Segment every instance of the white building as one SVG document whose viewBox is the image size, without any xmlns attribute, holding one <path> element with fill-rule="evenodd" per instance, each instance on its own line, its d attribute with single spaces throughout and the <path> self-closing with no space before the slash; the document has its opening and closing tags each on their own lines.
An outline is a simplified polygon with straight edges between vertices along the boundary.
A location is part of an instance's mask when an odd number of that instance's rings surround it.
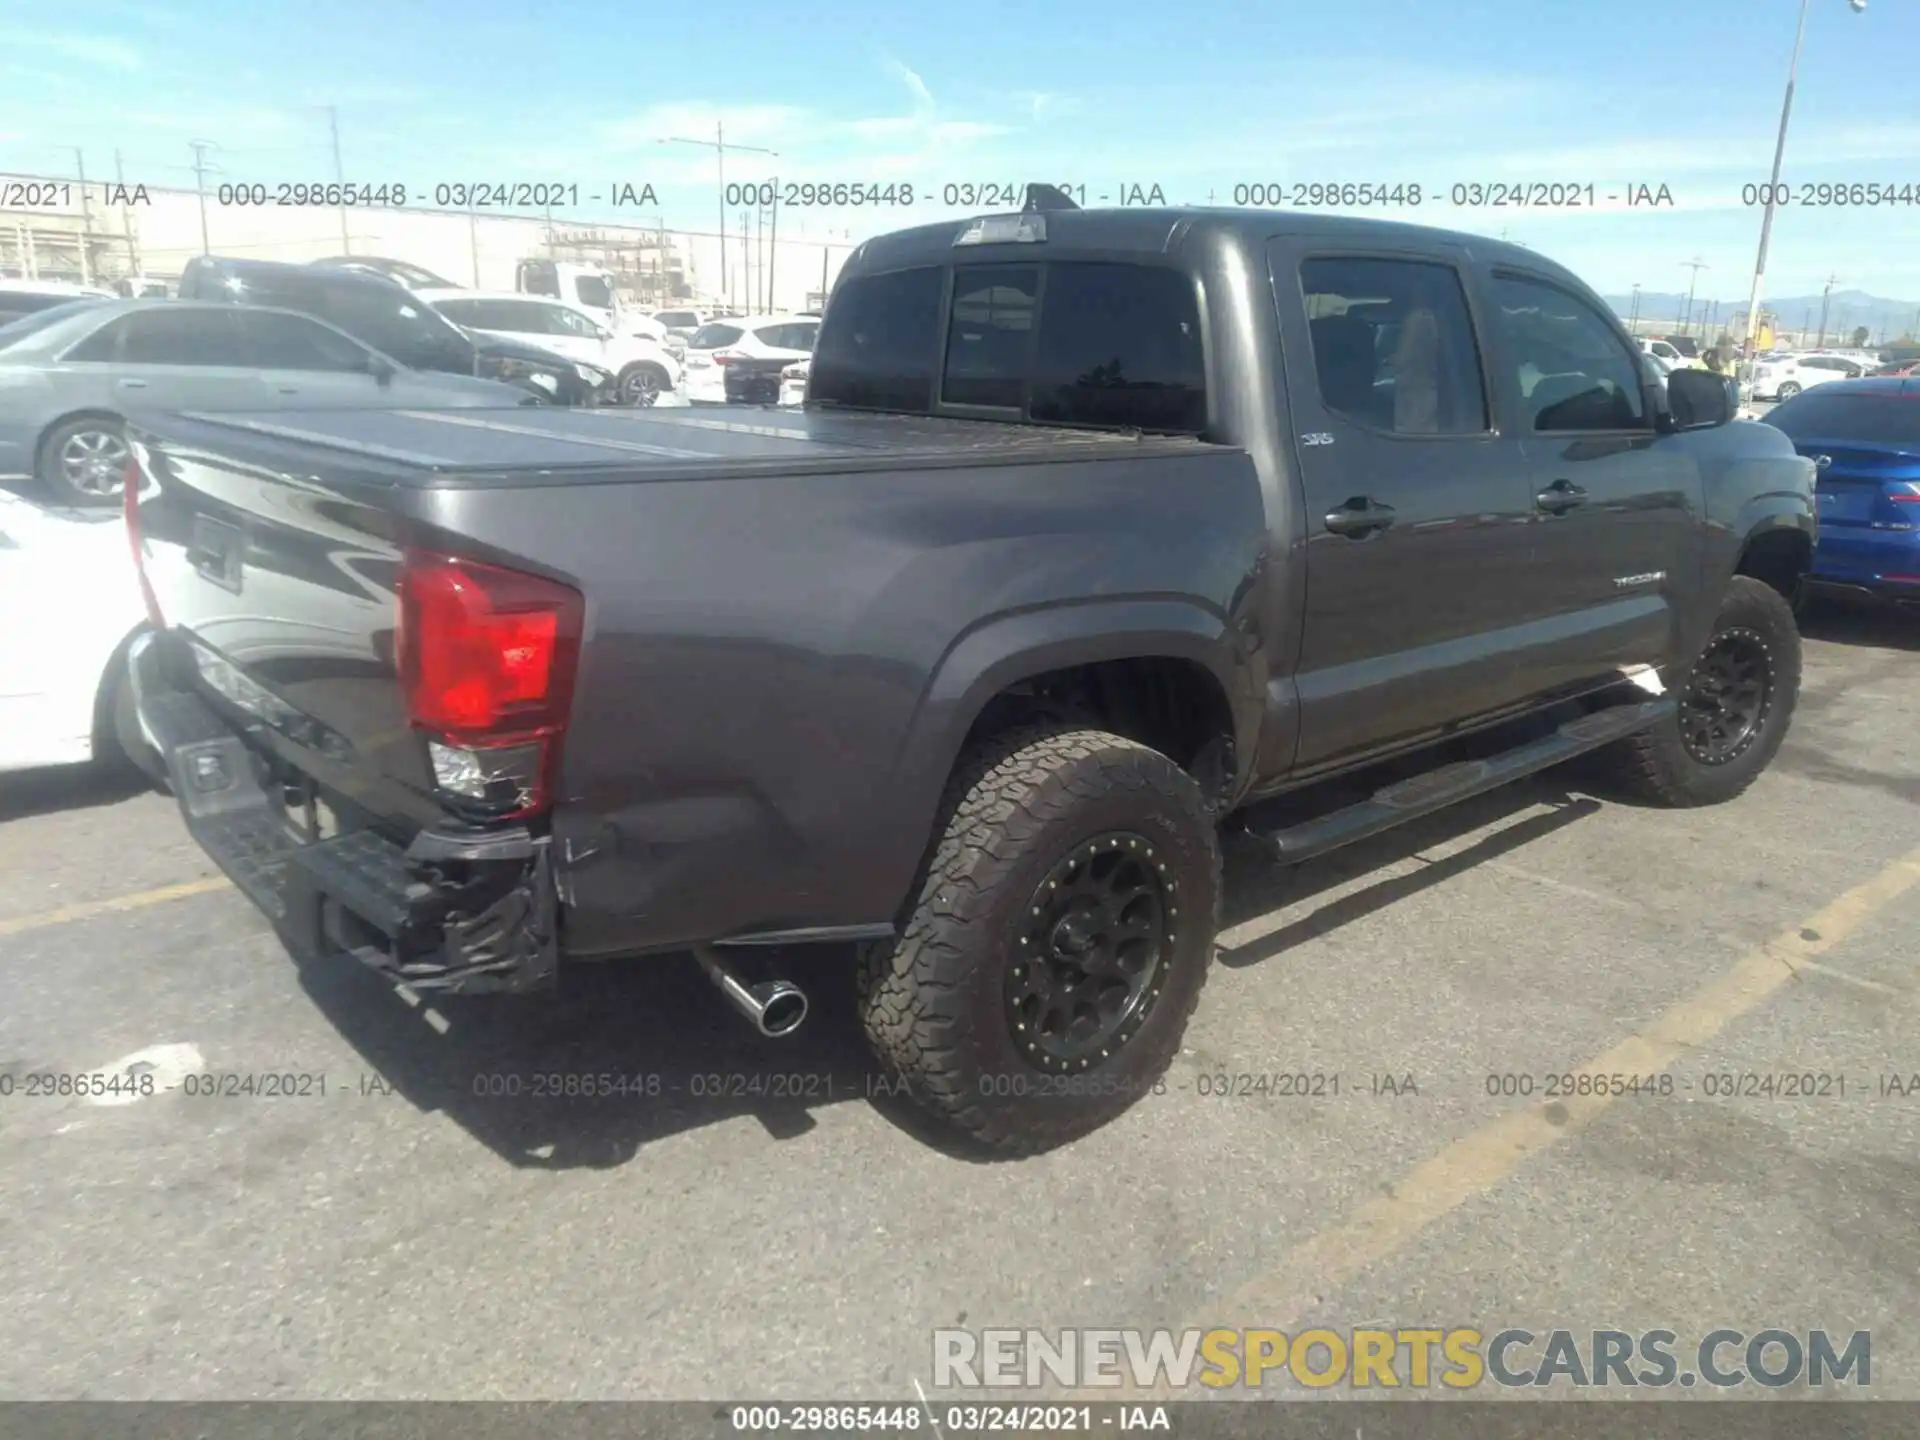
<svg viewBox="0 0 1920 1440">
<path fill-rule="evenodd" d="M 724 299 L 740 309 L 802 309 L 831 279 L 859 236 L 806 231 L 782 214 L 778 232 L 765 216 L 736 218 L 745 233 L 666 229 L 657 216 L 632 224 L 584 224 L 525 213 L 275 204 L 274 186 L 210 187 L 204 198 L 193 189 L 110 185 L 49 177 L 0 174 L 0 274 L 105 282 L 130 274 L 175 280 L 188 260 L 202 253 L 297 262 L 348 253 L 406 260 L 463 285 L 512 290 L 519 259 L 541 256 L 599 266 L 615 273 L 621 289 L 642 306 L 696 305 L 709 309 Z M 721 280 L 724 242 L 726 282 Z"/>
</svg>

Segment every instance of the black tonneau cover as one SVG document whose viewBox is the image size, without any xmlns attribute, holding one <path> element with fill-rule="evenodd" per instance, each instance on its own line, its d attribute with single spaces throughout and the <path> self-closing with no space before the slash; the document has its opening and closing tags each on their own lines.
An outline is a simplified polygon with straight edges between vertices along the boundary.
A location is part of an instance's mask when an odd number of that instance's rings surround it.
<svg viewBox="0 0 1920 1440">
<path fill-rule="evenodd" d="M 898 414 L 800 410 L 638 410 L 517 407 L 499 409 L 192 413 L 135 419 L 136 433 L 160 440 L 164 448 L 198 449 L 270 466 L 297 453 L 312 464 L 314 449 L 335 452 L 337 466 L 369 482 L 407 486 L 561 483 L 716 476 L 1079 461 L 1193 453 L 1203 442 L 1188 439 Z"/>
</svg>

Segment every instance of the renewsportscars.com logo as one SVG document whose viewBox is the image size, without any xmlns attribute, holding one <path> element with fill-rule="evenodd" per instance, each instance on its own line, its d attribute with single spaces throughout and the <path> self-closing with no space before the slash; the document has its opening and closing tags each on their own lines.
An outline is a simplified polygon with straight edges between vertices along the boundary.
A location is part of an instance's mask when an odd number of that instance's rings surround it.
<svg viewBox="0 0 1920 1440">
<path fill-rule="evenodd" d="M 1287 1382 L 1320 1389 L 1343 1385 L 1353 1389 L 1519 1387 L 1629 1388 L 1871 1385 L 1871 1332 L 1854 1330 L 1840 1339 L 1826 1330 L 1717 1329 L 1688 1344 L 1673 1331 L 1477 1329 L 1475 1327 L 1314 1329 L 1290 1335 L 1278 1330 L 996 1329 L 934 1331 L 933 1385 L 938 1389 L 1043 1388 L 1119 1388 L 1164 1393 L 1194 1387 L 1250 1389 Z"/>
</svg>

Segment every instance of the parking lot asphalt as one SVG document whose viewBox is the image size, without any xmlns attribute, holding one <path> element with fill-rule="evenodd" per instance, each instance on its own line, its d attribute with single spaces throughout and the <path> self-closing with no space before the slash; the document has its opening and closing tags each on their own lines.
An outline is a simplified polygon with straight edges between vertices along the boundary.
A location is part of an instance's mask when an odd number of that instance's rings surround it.
<svg viewBox="0 0 1920 1440">
<path fill-rule="evenodd" d="M 1429 1325 L 1873 1331 L 1873 1395 L 1920 1399 L 1920 1096 L 1885 1093 L 1887 1077 L 1920 1075 L 1920 757 L 1920 625 L 1897 616 L 1835 610 L 1810 621 L 1804 699 L 1784 751 L 1748 796 L 1726 807 L 1670 813 L 1596 797 L 1559 772 L 1286 873 L 1234 849 L 1220 957 L 1167 1088 L 1088 1140 L 1034 1160 L 988 1164 L 949 1147 L 896 1098 L 872 1093 L 842 955 L 806 956 L 816 1018 L 783 1042 L 753 1038 L 688 960 L 586 968 L 552 998 L 412 1004 L 347 962 L 300 968 L 185 836 L 171 800 L 72 773 L 0 777 L 0 1074 L 14 1079 L 0 1110 L 0 1398 L 909 1398 L 930 1376 L 934 1326 Z M 143 1059 L 155 1076 L 298 1076 L 293 1095 L 159 1093 L 125 1103 L 24 1095 L 28 1075 L 118 1070 Z M 478 1092 L 551 1071 L 658 1076 L 660 1093 L 590 1101 L 494 1098 Z M 1548 1077 L 1580 1068 L 1673 1076 L 1672 1091 L 1541 1105 Z M 1337 1075 L 1339 1092 L 1299 1099 L 1210 1076 Z M 1838 1076 L 1803 1098 L 1718 1092 L 1781 1073 Z"/>
</svg>

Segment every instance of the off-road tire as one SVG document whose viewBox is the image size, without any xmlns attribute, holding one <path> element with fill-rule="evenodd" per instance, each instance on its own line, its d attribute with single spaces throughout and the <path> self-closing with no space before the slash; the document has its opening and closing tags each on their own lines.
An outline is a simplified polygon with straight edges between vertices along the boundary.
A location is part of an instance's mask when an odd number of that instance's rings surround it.
<svg viewBox="0 0 1920 1440">
<path fill-rule="evenodd" d="M 1690 752 L 1683 739 L 1684 715 L 1672 717 L 1599 753 L 1610 778 L 1635 797 L 1657 805 L 1678 808 L 1717 804 L 1738 796 L 1767 768 L 1785 738 L 1797 702 L 1802 670 L 1801 639 L 1790 602 L 1765 582 L 1746 576 L 1734 576 L 1709 635 L 1708 648 L 1730 631 L 1756 635 L 1771 666 L 1771 695 L 1751 741 L 1736 755 L 1718 764 L 1705 763 Z M 1677 689 L 1684 706 L 1691 675 Z"/>
<path fill-rule="evenodd" d="M 943 799 L 941 832 L 922 871 L 916 898 L 897 942 L 867 946 L 860 955 L 857 985 L 862 1020 L 877 1057 L 920 1105 L 993 1151 L 1008 1155 L 1041 1152 L 1080 1137 L 1111 1121 L 1144 1095 L 1159 1092 L 1203 987 L 1219 922 L 1221 871 L 1216 825 L 1194 780 L 1166 756 L 1136 742 L 1096 729 L 1050 727 L 1005 733 L 963 757 Z M 1171 903 L 1157 989 L 1150 1007 L 1110 1056 L 1071 1074 L 1048 1072 L 1025 1055 L 1006 1013 L 1006 987 L 1028 903 L 1056 865 L 1095 838 L 1115 831 L 1147 836 Z"/>
</svg>

